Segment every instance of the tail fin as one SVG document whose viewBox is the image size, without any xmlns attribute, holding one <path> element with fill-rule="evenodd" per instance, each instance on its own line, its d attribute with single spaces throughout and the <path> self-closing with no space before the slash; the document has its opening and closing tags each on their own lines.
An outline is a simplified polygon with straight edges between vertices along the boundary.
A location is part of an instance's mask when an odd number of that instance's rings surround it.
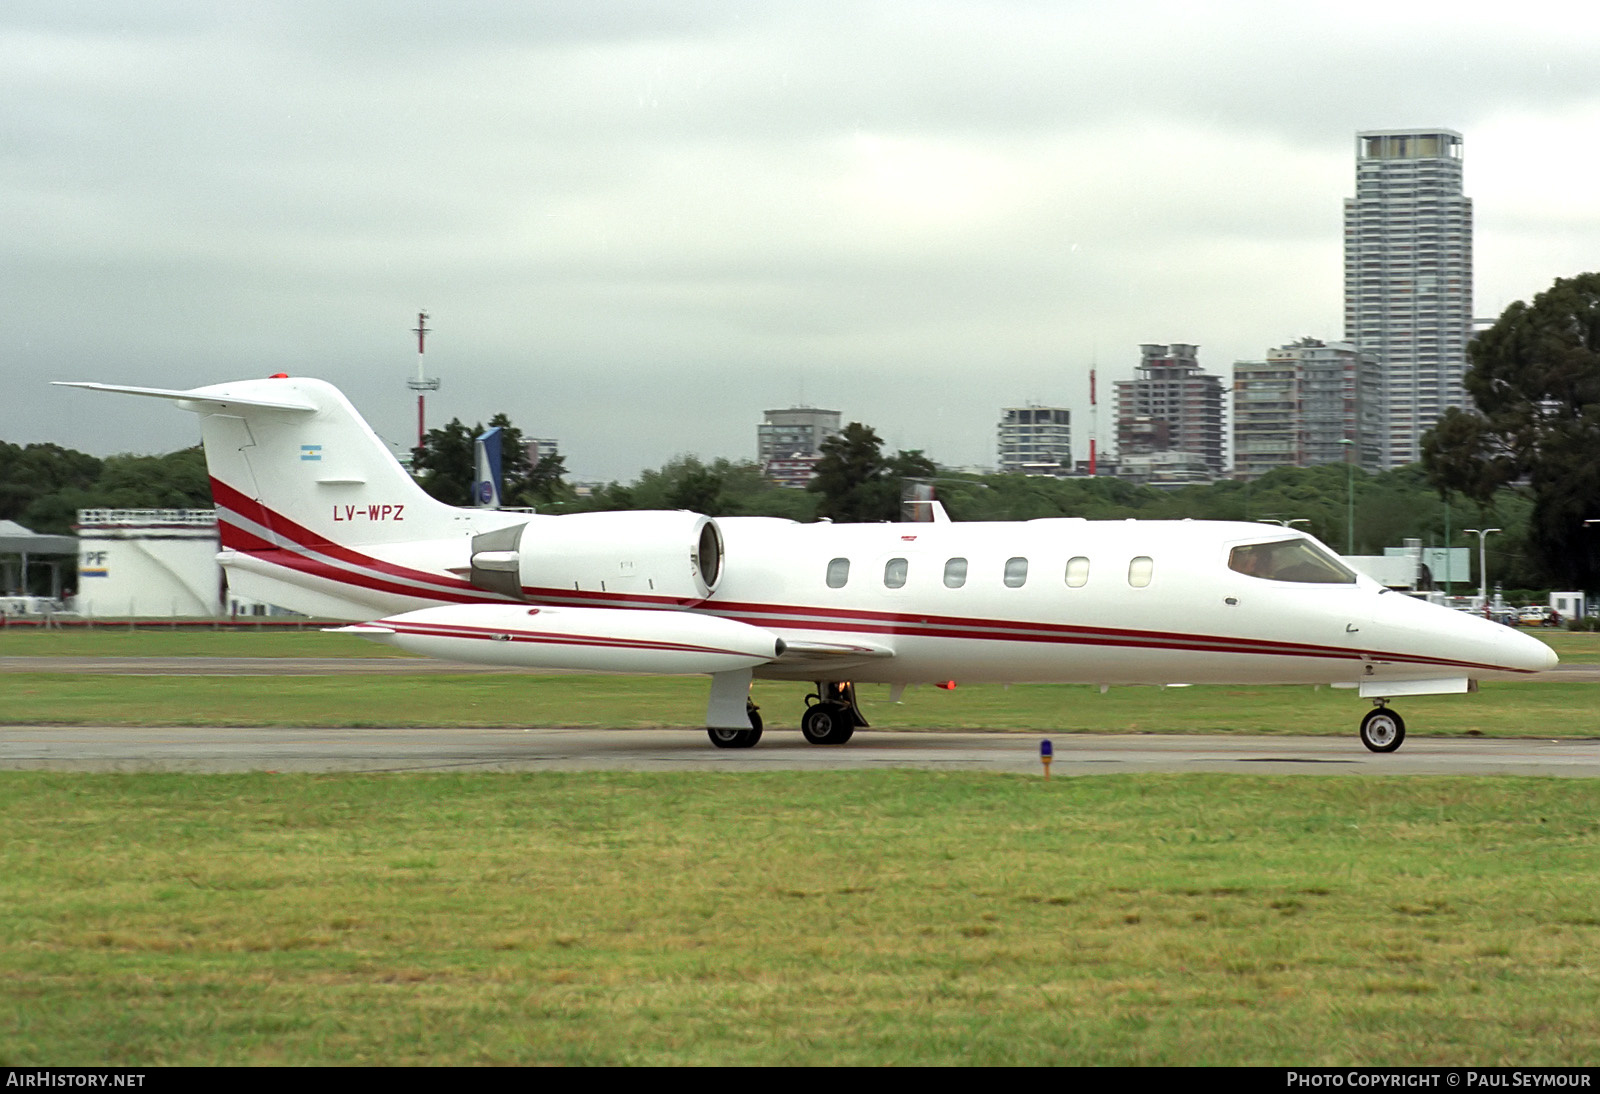
<svg viewBox="0 0 1600 1094">
<path fill-rule="evenodd" d="M 308 378 L 275 378 L 232 382 L 187 391 L 79 383 L 61 385 L 169 399 L 199 415 L 214 499 L 217 504 L 223 547 L 249 551 L 262 542 L 292 540 L 307 548 L 323 544 L 363 546 L 438 538 L 465 532 L 456 519 L 459 511 L 430 497 L 414 482 L 341 392 L 327 382 Z"/>
</svg>

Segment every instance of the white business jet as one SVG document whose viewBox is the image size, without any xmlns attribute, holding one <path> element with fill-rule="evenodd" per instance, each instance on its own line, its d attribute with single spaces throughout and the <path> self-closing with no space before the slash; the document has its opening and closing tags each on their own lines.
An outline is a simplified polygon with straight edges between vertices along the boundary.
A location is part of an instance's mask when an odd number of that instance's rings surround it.
<svg viewBox="0 0 1600 1094">
<path fill-rule="evenodd" d="M 226 571 L 236 593 L 311 615 L 359 622 L 345 629 L 425 656 L 509 666 L 711 676 L 708 735 L 719 748 L 751 747 L 762 735 L 762 719 L 748 696 L 753 677 L 811 681 L 801 732 L 814 745 L 841 745 L 866 723 L 856 697 L 856 683 L 889 683 L 893 699 L 907 684 L 969 681 L 1140 684 L 1323 684 L 1354 689 L 1375 704 L 1360 723 L 1360 739 L 1373 752 L 1399 748 L 1406 726 L 1387 702 L 1396 697 L 1473 691 L 1482 677 L 1521 677 L 1554 667 L 1558 658 L 1542 643 L 1506 627 L 1387 591 L 1303 532 L 1242 522 L 1049 519 L 1013 522 L 932 523 L 802 524 L 777 518 L 712 518 L 685 511 L 626 511 L 551 516 L 450 507 L 431 498 L 408 475 L 342 394 L 324 381 L 278 376 L 184 391 L 84 383 L 64 385 L 168 399 L 200 416 Z"/>
</svg>

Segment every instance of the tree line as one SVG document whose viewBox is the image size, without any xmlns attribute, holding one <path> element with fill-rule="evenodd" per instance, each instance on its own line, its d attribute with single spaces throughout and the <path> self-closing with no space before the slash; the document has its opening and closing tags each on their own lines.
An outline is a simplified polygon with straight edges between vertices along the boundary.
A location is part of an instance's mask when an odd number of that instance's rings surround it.
<svg viewBox="0 0 1600 1094">
<path fill-rule="evenodd" d="M 53 444 L 17 445 L 0 441 L 0 516 L 42 534 L 71 534 L 78 509 L 111 508 L 209 508 L 213 505 L 203 450 L 198 446 L 159 456 L 116 455 L 103 459 Z"/>
</svg>

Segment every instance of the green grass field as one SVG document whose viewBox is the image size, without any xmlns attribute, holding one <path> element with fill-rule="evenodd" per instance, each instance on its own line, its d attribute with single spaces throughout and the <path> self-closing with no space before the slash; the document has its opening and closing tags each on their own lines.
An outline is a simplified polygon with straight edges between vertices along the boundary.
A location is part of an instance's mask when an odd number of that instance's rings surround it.
<svg viewBox="0 0 1600 1094">
<path fill-rule="evenodd" d="M 235 776 L 0 774 L 0 981 L 0 1064 L 1051 1064 L 1592 1065 L 1600 1051 L 1600 789 L 1592 780 L 1156 776 L 1059 779 L 900 771 L 749 775 Z"/>
<path fill-rule="evenodd" d="M 188 629 L 132 629 L 114 626 L 54 631 L 14 628 L 0 629 L 0 656 L 175 657 L 199 656 L 222 657 L 247 657 L 380 658 L 409 656 L 390 647 L 354 636 L 313 629 L 302 631 L 271 631 Z"/>
<path fill-rule="evenodd" d="M 1522 633 L 1529 633 L 1550 645 L 1564 662 L 1574 664 L 1600 664 L 1600 632 L 1572 632 L 1560 630 L 1528 630 Z"/>
<path fill-rule="evenodd" d="M 705 678 L 503 674 L 384 676 L 119 676 L 61 673 L 7 673 L 0 724 L 388 726 L 477 726 L 690 727 L 704 725 Z M 909 689 L 900 704 L 888 703 L 888 687 L 864 685 L 860 695 L 874 729 L 1022 729 L 1055 732 L 1349 734 L 1370 705 L 1347 690 L 1301 687 L 1115 688 L 1105 694 L 1084 685 L 982 685 Z M 1477 695 L 1415 697 L 1397 703 L 1412 735 L 1600 737 L 1600 690 L 1589 684 L 1488 682 Z M 282 634 L 99 631 L 0 635 L 0 656 L 183 656 L 342 657 L 387 649 L 347 635 L 312 632 Z M 758 681 L 754 693 L 769 727 L 796 727 L 808 685 Z M 1554 633 L 1549 636 L 1575 662 L 1600 658 L 1600 635 Z"/>
<path fill-rule="evenodd" d="M 925 1064 L 1592 1065 L 1600 1052 L 1600 789 L 1596 780 L 1112 775 L 1070 779 L 915 771 L 825 773 L 413 775 L 108 775 L 0 771 L 0 1066 L 227 1064 Z M 699 725 L 705 680 L 584 676 L 114 677 L 7 673 L 1 719 L 116 724 L 478 725 Z M 1345 691 L 1286 688 L 1112 689 L 1056 685 L 912 690 L 901 707 L 864 688 L 866 710 L 877 726 L 1149 732 L 1350 733 L 1366 704 Z M 1480 695 L 1412 698 L 1402 706 L 1413 733 L 1600 737 L 1596 684 L 1486 684 Z M 87 649 L 71 634 L 62 655 L 180 656 L 223 651 L 167 645 L 205 636 L 132 634 L 137 644 Z M 261 656 L 345 656 L 301 640 L 369 647 L 343 635 L 226 635 L 263 642 Z M 769 726 L 793 726 L 803 686 L 758 683 Z M 0 635 L 0 655 L 37 655 L 47 635 Z"/>
<path fill-rule="evenodd" d="M 703 726 L 707 689 L 704 678 L 498 675 L 252 677 L 7 674 L 0 724 L 383 726 L 551 726 L 635 728 Z M 1051 732 L 1214 733 L 1349 735 L 1370 704 L 1349 691 L 1300 687 L 1115 688 L 1103 695 L 1094 687 L 1078 685 L 978 685 L 947 692 L 931 688 L 908 690 L 901 705 L 889 704 L 885 687 L 863 686 L 862 705 L 875 730 L 915 729 L 1038 730 Z M 1600 686 L 1590 684 L 1487 683 L 1477 695 L 1412 697 L 1394 704 L 1407 720 L 1409 735 L 1581 738 L 1600 737 Z M 807 686 L 759 681 L 753 691 L 769 729 L 796 728 Z"/>
</svg>

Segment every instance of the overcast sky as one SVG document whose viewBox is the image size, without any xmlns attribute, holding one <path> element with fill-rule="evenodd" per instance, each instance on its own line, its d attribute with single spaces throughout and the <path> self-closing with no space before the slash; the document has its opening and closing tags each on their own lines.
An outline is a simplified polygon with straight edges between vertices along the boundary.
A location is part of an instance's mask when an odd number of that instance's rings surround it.
<svg viewBox="0 0 1600 1094">
<path fill-rule="evenodd" d="M 1338 3 L 790 2 L 779 0 L 188 3 L 7 0 L 0 16 L 0 440 L 49 441 L 97 453 L 167 451 L 197 441 L 194 418 L 165 404 L 47 387 L 51 378 L 186 387 L 286 371 L 334 381 L 388 440 L 414 441 L 415 312 L 429 310 L 430 425 L 507 413 L 529 434 L 558 437 L 575 479 L 627 479 L 682 452 L 752 459 L 761 411 L 804 402 L 874 425 L 891 448 L 922 448 L 943 464 L 993 464 L 998 408 L 1028 401 L 1073 406 L 1077 455 L 1088 449 L 1088 369 L 1099 366 L 1102 438 L 1112 433 L 1110 383 L 1131 376 L 1141 342 L 1195 342 L 1213 373 L 1298 337 L 1342 338 L 1342 199 L 1353 195 L 1357 129 L 1444 126 L 1464 133 L 1465 191 L 1475 201 L 1476 315 L 1488 316 L 1600 261 L 1600 23 L 1591 4 Z"/>
</svg>

